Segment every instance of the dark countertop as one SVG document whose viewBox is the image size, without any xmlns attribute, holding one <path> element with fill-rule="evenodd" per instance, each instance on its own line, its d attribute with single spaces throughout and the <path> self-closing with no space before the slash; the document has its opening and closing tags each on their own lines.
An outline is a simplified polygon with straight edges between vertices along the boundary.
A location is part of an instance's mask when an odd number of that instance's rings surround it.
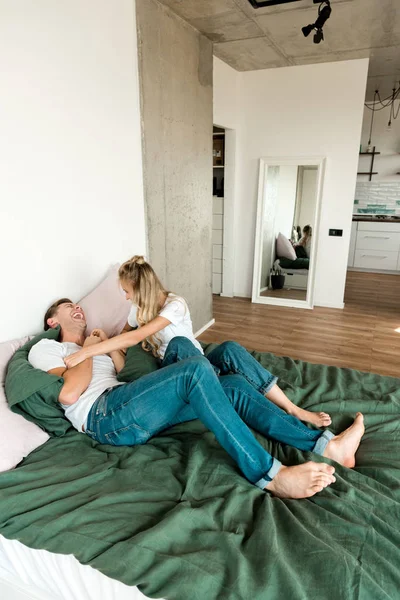
<svg viewBox="0 0 400 600">
<path fill-rule="evenodd" d="M 379 222 L 393 222 L 400 223 L 400 217 L 396 216 L 385 216 L 385 218 L 379 218 L 378 216 L 372 215 L 353 215 L 352 221 L 357 221 Z"/>
</svg>

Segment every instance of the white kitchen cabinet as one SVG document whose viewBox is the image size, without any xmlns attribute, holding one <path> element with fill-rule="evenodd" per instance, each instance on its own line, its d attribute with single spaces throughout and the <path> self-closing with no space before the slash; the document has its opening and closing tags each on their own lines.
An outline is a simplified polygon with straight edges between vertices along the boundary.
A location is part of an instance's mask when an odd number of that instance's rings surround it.
<svg viewBox="0 0 400 600">
<path fill-rule="evenodd" d="M 371 271 L 400 271 L 400 223 L 390 222 L 382 222 L 361 221 L 352 223 L 352 230 L 348 266 Z"/>
<path fill-rule="evenodd" d="M 370 231 L 358 231 L 356 241 L 356 249 L 388 251 L 399 251 L 400 243 L 400 232 Z"/>
<path fill-rule="evenodd" d="M 382 251 L 376 250 L 365 250 L 356 248 L 354 263 L 354 267 L 359 268 L 364 268 L 372 270 L 379 270 L 377 271 L 385 270 L 392 271 L 397 269 L 398 259 L 399 252 Z"/>
</svg>

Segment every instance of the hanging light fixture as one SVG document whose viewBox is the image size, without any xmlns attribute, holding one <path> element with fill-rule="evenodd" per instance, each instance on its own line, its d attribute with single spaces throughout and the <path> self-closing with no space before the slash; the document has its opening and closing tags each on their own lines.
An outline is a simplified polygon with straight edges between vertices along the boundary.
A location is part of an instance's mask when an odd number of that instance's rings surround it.
<svg viewBox="0 0 400 600">
<path fill-rule="evenodd" d="M 398 88 L 393 88 L 391 95 L 387 97 L 382 100 L 379 93 L 379 90 L 375 90 L 374 96 L 374 100 L 371 102 L 365 102 L 365 107 L 372 111 L 370 130 L 368 146 L 371 146 L 372 133 L 373 129 L 374 116 L 375 112 L 382 110 L 390 106 L 390 112 L 389 116 L 388 127 L 390 128 L 392 124 L 392 120 L 396 120 L 399 115 L 400 111 L 400 103 L 396 112 L 395 107 L 395 101 L 400 98 L 400 82 Z"/>
</svg>

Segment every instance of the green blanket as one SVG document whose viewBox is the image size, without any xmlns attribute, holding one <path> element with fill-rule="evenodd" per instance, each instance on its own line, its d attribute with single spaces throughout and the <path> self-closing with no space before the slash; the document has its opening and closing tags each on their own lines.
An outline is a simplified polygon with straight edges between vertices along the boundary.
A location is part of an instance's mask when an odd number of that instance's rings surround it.
<svg viewBox="0 0 400 600">
<path fill-rule="evenodd" d="M 79 561 L 129 585 L 137 585 L 146 596 L 182 600 L 326 600 L 385 600 L 399 598 L 400 582 L 400 402 L 399 379 L 295 361 L 267 354 L 253 353 L 259 361 L 280 377 L 280 384 L 294 402 L 305 408 L 328 411 L 333 417 L 333 431 L 339 431 L 349 425 L 358 409 L 365 413 L 366 433 L 358 452 L 356 469 L 349 470 L 336 465 L 337 482 L 309 500 L 282 500 L 274 498 L 247 482 L 231 459 L 198 420 L 169 429 L 145 445 L 132 448 L 98 445 L 86 436 L 70 429 L 64 437 L 54 437 L 32 454 L 15 470 L 0 474 L 0 534 L 35 548 L 44 548 L 53 552 L 74 554 Z M 286 465 L 320 458 L 256 437 Z"/>
</svg>

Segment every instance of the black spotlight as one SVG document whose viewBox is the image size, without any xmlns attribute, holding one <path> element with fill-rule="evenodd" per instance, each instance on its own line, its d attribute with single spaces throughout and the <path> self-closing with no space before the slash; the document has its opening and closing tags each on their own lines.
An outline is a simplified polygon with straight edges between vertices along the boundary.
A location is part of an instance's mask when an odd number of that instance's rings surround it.
<svg viewBox="0 0 400 600">
<path fill-rule="evenodd" d="M 315 4 L 320 3 L 318 10 L 318 15 L 317 19 L 314 24 L 310 24 L 302 28 L 303 36 L 308 37 L 311 32 L 315 29 L 314 39 L 314 43 L 317 44 L 324 40 L 323 27 L 326 22 L 329 18 L 332 11 L 329 0 L 324 0 L 322 3 L 321 0 L 313 0 Z"/>
</svg>

